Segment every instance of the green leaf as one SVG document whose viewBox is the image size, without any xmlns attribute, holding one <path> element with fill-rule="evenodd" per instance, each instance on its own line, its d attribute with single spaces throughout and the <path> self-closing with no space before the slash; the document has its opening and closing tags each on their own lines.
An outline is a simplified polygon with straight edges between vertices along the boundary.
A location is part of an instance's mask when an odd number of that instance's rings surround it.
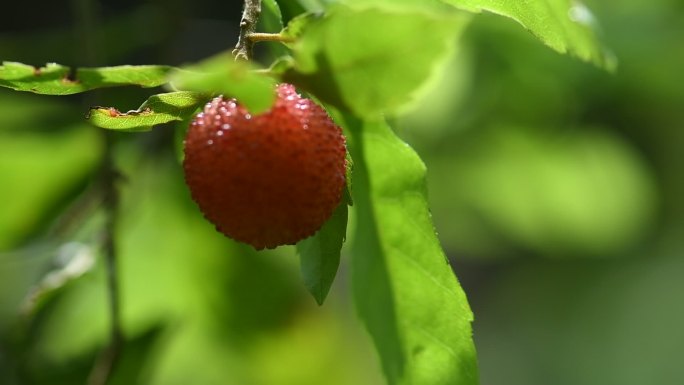
<svg viewBox="0 0 684 385">
<path fill-rule="evenodd" d="M 349 206 L 353 206 L 353 191 L 352 184 L 353 180 L 352 177 L 354 165 L 353 160 L 349 152 L 346 153 L 345 174 L 345 178 L 346 182 L 345 187 L 345 193 L 344 198 Z"/>
<path fill-rule="evenodd" d="M 160 86 L 166 83 L 166 75 L 172 67 L 166 66 L 147 65 L 141 66 L 131 66 L 127 65 L 110 67 L 90 68 L 81 68 L 77 69 L 73 78 L 70 76 L 71 68 L 54 63 L 48 63 L 45 67 L 39 68 L 16 62 L 4 62 L 0 69 L 0 86 L 20 91 L 26 91 L 40 94 L 57 95 L 66 95 L 84 92 L 100 88 L 133 85 L 147 88 Z"/>
<path fill-rule="evenodd" d="M 352 180 L 353 162 L 351 156 L 347 151 L 345 167 L 345 187 L 342 201 L 333 213 L 331 217 L 315 235 L 300 242 L 296 245 L 300 258 L 300 267 L 305 285 L 320 306 L 322 305 L 328 293 L 336 275 L 340 259 L 341 248 L 346 239 L 346 234 L 348 215 L 348 206 L 353 205 L 352 196 Z"/>
<path fill-rule="evenodd" d="M 311 23 L 321 18 L 322 14 L 320 13 L 308 12 L 299 15 L 290 20 L 287 25 L 282 31 L 282 36 L 287 38 L 294 39 L 298 39 L 307 26 Z"/>
<path fill-rule="evenodd" d="M 186 119 L 201 106 L 210 99 L 210 95 L 194 92 L 181 91 L 154 95 L 149 98 L 138 109 L 123 113 L 111 107 L 92 107 L 88 115 L 88 120 L 93 124 L 99 127 L 110 129 L 130 131 L 147 131 L 156 125 Z"/>
<path fill-rule="evenodd" d="M 177 88 L 182 90 L 221 94 L 227 97 L 235 98 L 254 114 L 265 112 L 271 107 L 275 99 L 275 80 L 261 73 L 255 72 L 255 68 L 250 63 L 235 61 L 231 53 L 224 52 L 197 64 L 186 67 L 171 74 L 170 81 Z"/>
<path fill-rule="evenodd" d="M 283 21 L 286 25 L 289 21 L 308 10 L 297 1 L 282 1 L 280 4 L 281 11 L 283 15 Z"/>
<path fill-rule="evenodd" d="M 331 217 L 315 235 L 299 242 L 296 247 L 300 257 L 300 265 L 305 285 L 318 304 L 322 305 L 328 293 L 336 275 L 339 266 L 341 249 L 346 237 L 348 210 L 347 202 L 343 201 L 336 209 Z"/>
<path fill-rule="evenodd" d="M 561 53 L 569 53 L 583 60 L 588 61 L 609 70 L 614 70 L 617 64 L 614 56 L 601 45 L 596 36 L 597 22 L 589 9 L 580 0 L 539 0 L 535 1 L 499 0 L 441 0 L 461 9 L 473 12 L 487 11 L 513 19 L 531 32 L 545 44 Z"/>
<path fill-rule="evenodd" d="M 334 3 L 325 16 L 317 20 L 310 20 L 293 46 L 295 63 L 294 68 L 284 74 L 284 79 L 309 91 L 325 102 L 360 116 L 374 116 L 379 113 L 393 110 L 413 100 L 414 95 L 452 51 L 455 46 L 455 40 L 469 20 L 468 16 L 447 7 L 447 12 L 418 12 L 400 7 L 364 7 L 354 8 Z"/>
<path fill-rule="evenodd" d="M 289 71 L 294 67 L 294 59 L 290 56 L 282 56 L 274 60 L 268 70 L 269 73 L 275 76 L 282 76 Z"/>
<path fill-rule="evenodd" d="M 297 0 L 293 1 L 285 1 L 285 4 L 292 3 L 298 3 L 301 8 L 307 12 L 321 12 L 326 6 L 329 3 L 335 2 L 337 0 Z"/>
<path fill-rule="evenodd" d="M 425 180 L 425 166 L 415 152 L 397 137 L 384 121 L 362 122 L 347 116 L 344 124 L 350 132 L 352 153 L 355 163 L 354 193 L 357 221 L 351 262 L 353 290 L 358 312 L 374 340 L 385 372 L 390 384 L 471 385 L 479 383 L 471 325 L 473 317 L 464 293 L 457 281 L 436 237 L 427 202 Z"/>
<path fill-rule="evenodd" d="M 279 32 L 283 27 L 282 14 L 279 6 L 275 0 L 263 0 L 263 11 L 261 16 L 259 22 L 264 24 L 267 32 Z"/>
</svg>

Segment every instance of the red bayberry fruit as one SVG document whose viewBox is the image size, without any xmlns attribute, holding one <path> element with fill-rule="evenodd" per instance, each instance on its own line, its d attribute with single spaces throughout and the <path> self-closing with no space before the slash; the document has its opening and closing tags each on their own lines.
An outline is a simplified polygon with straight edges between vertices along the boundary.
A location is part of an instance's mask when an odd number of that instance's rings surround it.
<svg viewBox="0 0 684 385">
<path fill-rule="evenodd" d="M 276 89 L 277 97 L 271 109 L 265 113 L 253 116 L 233 99 L 215 98 L 193 119 L 185 139 L 185 158 L 183 164 L 186 182 L 194 199 L 205 216 L 221 232 L 229 237 L 260 249 L 295 243 L 314 234 L 330 216 L 340 202 L 345 182 L 345 139 L 340 129 L 320 106 L 296 93 L 293 85 L 281 84 Z"/>
</svg>

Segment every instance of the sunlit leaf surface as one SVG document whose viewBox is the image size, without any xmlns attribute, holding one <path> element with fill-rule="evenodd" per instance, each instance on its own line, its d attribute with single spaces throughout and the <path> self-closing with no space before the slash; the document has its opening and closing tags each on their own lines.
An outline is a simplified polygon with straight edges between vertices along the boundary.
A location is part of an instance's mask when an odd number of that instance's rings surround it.
<svg viewBox="0 0 684 385">
<path fill-rule="evenodd" d="M 347 116 L 345 124 L 352 136 L 352 155 L 355 161 L 354 197 L 358 223 L 355 232 L 355 243 L 352 249 L 352 277 L 354 296 L 359 313 L 376 344 L 383 367 L 390 384 L 422 384 L 471 385 L 479 383 L 471 328 L 472 314 L 463 291 L 456 279 L 436 237 L 426 199 L 425 166 L 414 151 L 394 135 L 391 129 L 382 121 L 363 123 Z"/>
<path fill-rule="evenodd" d="M 73 74 L 70 68 L 54 63 L 49 63 L 44 67 L 39 68 L 16 62 L 4 62 L 0 68 L 0 86 L 20 91 L 26 91 L 40 94 L 57 95 L 65 95 L 79 93 L 100 88 L 133 85 L 143 87 L 156 87 L 167 83 L 166 74 L 172 67 L 153 65 L 133 66 L 127 65 L 121 66 L 94 68 L 78 68 Z"/>
<path fill-rule="evenodd" d="M 610 70 L 614 69 L 617 63 L 613 55 L 602 46 L 597 37 L 598 23 L 591 11 L 584 3 L 578 0 L 538 0 L 530 1 L 508 0 L 441 0 L 462 9 L 475 12 L 487 11 L 513 19 L 531 32 L 547 45 L 559 52 L 571 54 L 584 60 L 589 61 Z"/>
<path fill-rule="evenodd" d="M 430 77 L 437 66 L 446 59 L 454 46 L 456 38 L 467 23 L 468 15 L 453 10 L 442 13 L 429 12 L 421 13 L 399 7 L 362 7 L 332 6 L 322 19 L 310 19 L 305 26 L 297 26 L 299 37 L 294 46 L 294 67 L 285 75 L 285 79 L 310 91 L 323 100 L 358 116 L 372 116 L 377 113 L 395 110 L 414 98 L 415 94 Z"/>
<path fill-rule="evenodd" d="M 186 119 L 198 108 L 210 99 L 209 95 L 196 92 L 181 91 L 169 93 L 154 95 L 142 104 L 139 109 L 126 112 L 119 111 L 112 107 L 95 107 L 91 108 L 88 118 L 91 123 L 99 127 L 118 130 L 133 131 L 143 131 L 151 129 L 155 125 Z"/>
</svg>

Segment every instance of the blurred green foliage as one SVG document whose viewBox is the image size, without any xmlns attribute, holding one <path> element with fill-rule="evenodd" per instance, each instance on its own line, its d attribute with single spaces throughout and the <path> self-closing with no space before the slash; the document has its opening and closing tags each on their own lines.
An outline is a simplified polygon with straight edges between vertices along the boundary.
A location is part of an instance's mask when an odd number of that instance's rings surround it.
<svg viewBox="0 0 684 385">
<path fill-rule="evenodd" d="M 402 135 L 417 148 L 427 165 L 432 211 L 442 242 L 453 259 L 475 314 L 475 339 L 483 384 L 614 384 L 677 383 L 684 375 L 676 349 L 684 343 L 682 293 L 684 268 L 684 151 L 684 91 L 678 68 L 684 68 L 684 9 L 680 2 L 635 0 L 624 3 L 589 1 L 605 41 L 619 60 L 618 70 L 612 75 L 542 49 L 536 41 L 514 25 L 486 15 L 475 19 L 455 61 L 448 66 L 443 77 L 416 109 L 399 119 Z"/>
<path fill-rule="evenodd" d="M 684 64 L 684 6 L 673 0 L 607 2 L 587 2 L 620 65 L 613 75 L 550 51 L 512 21 L 486 14 L 476 16 L 456 48 L 458 54 L 415 109 L 395 118 L 399 133 L 413 145 L 426 162 L 432 211 L 444 248 L 456 267 L 475 314 L 475 338 L 483 383 L 492 385 L 665 384 L 684 378 L 679 351 L 684 341 L 684 309 L 678 294 L 684 290 L 684 176 L 684 91 L 680 74 Z M 379 384 L 383 382 L 374 352 L 355 315 L 348 292 L 345 259 L 326 305 L 318 309 L 298 280 L 297 260 L 291 247 L 259 254 L 224 239 L 203 219 L 189 199 L 173 149 L 173 126 L 142 134 L 117 134 L 117 162 L 128 178 L 120 183 L 124 196 L 119 234 L 123 314 L 127 343 L 114 384 Z M 108 332 L 104 271 L 97 248 L 99 205 L 87 201 L 102 151 L 101 132 L 83 122 L 88 105 L 138 106 L 148 95 L 144 90 L 129 89 L 58 99 L 0 91 L 0 384 L 82 384 Z M 101 48 L 100 63 L 81 62 L 79 28 L 67 8 L 38 10 L 29 26 L 10 21 L 13 5 L 3 5 L 0 58 L 39 65 L 54 61 L 70 66 L 161 63 L 176 65 L 228 49 L 236 35 L 240 4 L 177 1 L 102 2 L 103 21 L 93 33 Z M 286 19 L 316 2 L 280 4 Z M 49 288 L 52 281 L 60 284 L 39 305 L 30 306 L 35 291 Z M 96 263 L 76 265 L 79 255 Z"/>
</svg>

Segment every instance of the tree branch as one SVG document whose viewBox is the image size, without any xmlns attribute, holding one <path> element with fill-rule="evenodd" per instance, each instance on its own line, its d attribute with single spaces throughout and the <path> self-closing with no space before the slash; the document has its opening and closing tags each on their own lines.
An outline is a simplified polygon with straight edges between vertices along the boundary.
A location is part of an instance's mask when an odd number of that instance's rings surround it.
<svg viewBox="0 0 684 385">
<path fill-rule="evenodd" d="M 253 44 L 254 42 L 248 37 L 255 32 L 261 11 L 261 0 L 245 0 L 243 13 L 240 25 L 240 35 L 236 47 L 232 52 L 236 60 L 250 60 L 252 56 Z"/>
<path fill-rule="evenodd" d="M 106 264 L 107 282 L 107 290 L 109 298 L 110 326 L 110 340 L 108 346 L 102 351 L 90 373 L 88 380 L 88 385 L 104 385 L 110 377 L 114 367 L 119 358 L 123 342 L 123 335 L 120 312 L 120 300 L 117 263 L 117 252 L 114 235 L 116 230 L 118 218 L 119 197 L 116 182 L 120 179 L 120 175 L 114 166 L 112 149 L 113 145 L 113 138 L 109 132 L 104 132 L 105 150 L 101 172 L 103 197 L 106 220 L 103 231 L 102 245 Z"/>
<path fill-rule="evenodd" d="M 121 302 L 119 291 L 117 263 L 117 253 L 115 239 L 119 207 L 119 196 L 116 183 L 122 178 L 114 166 L 114 137 L 112 132 L 101 130 L 101 137 L 105 144 L 95 192 L 101 197 L 105 212 L 105 223 L 102 230 L 102 248 L 104 252 L 110 323 L 110 338 L 107 346 L 98 356 L 87 379 L 87 385 L 103 385 L 107 383 L 119 358 L 124 342 L 120 313 Z M 88 65 L 100 65 L 100 60 L 97 42 L 93 39 L 99 20 L 99 2 L 95 0 L 73 0 L 72 4 L 77 22 L 77 30 L 82 41 L 84 59 Z M 92 100 L 85 99 L 87 105 L 93 105 Z M 95 98 L 92 93 L 87 97 Z"/>
</svg>

